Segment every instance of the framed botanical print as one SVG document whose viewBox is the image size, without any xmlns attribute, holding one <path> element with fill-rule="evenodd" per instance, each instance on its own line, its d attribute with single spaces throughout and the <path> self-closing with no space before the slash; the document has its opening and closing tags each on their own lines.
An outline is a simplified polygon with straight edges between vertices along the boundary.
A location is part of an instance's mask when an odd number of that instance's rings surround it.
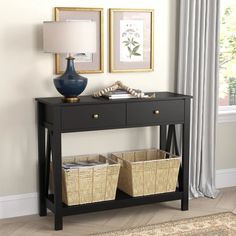
<svg viewBox="0 0 236 236">
<path fill-rule="evenodd" d="M 96 53 L 81 53 L 79 52 L 73 55 L 75 58 L 74 62 L 75 64 L 76 71 L 81 74 L 90 73 L 101 73 L 105 70 L 103 69 L 104 65 L 104 56 L 103 50 L 104 50 L 103 46 L 104 42 L 103 29 L 103 9 L 99 8 L 82 8 L 60 7 L 55 7 L 55 21 L 83 20 L 90 20 L 96 22 L 97 34 L 97 49 Z M 67 55 L 65 54 L 55 54 L 55 64 L 56 74 L 61 74 L 65 71 L 66 65 L 66 61 L 65 59 Z"/>
<path fill-rule="evenodd" d="M 149 71 L 153 71 L 154 67 L 154 10 L 150 9 L 109 9 L 110 25 L 110 72 L 126 72 Z"/>
</svg>

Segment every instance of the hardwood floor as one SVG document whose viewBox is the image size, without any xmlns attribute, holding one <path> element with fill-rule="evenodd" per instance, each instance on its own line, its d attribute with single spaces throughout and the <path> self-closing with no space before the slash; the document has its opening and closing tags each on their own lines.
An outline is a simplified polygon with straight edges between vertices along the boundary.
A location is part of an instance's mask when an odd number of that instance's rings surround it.
<svg viewBox="0 0 236 236">
<path fill-rule="evenodd" d="M 0 236 L 54 236 L 58 235 L 63 236 L 88 235 L 94 233 L 110 231 L 134 227 L 145 225 L 177 220 L 187 218 L 212 214 L 222 212 L 231 211 L 236 214 L 236 187 L 221 189 L 217 198 L 215 199 L 202 198 L 190 200 L 190 210 L 183 212 L 180 209 L 180 201 L 175 201 L 128 208 L 79 215 L 64 217 L 64 231 L 53 231 L 53 216 L 51 213 L 46 217 L 40 217 L 36 215 L 6 219 L 0 220 Z"/>
</svg>

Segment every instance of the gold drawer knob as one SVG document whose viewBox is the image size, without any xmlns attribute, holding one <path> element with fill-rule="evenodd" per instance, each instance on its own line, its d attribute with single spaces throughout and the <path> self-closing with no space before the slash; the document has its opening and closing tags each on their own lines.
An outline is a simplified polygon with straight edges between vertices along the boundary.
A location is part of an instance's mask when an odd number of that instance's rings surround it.
<svg viewBox="0 0 236 236">
<path fill-rule="evenodd" d="M 154 110 L 154 112 L 153 113 L 157 115 L 161 113 L 160 112 L 159 110 Z"/>
<path fill-rule="evenodd" d="M 99 114 L 94 114 L 93 113 L 92 118 L 97 119 L 99 118 Z"/>
</svg>

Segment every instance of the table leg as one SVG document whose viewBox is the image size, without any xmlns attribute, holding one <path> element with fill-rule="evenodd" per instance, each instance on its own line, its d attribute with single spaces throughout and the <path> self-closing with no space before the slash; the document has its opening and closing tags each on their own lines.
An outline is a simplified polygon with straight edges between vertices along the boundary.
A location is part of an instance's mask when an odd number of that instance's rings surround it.
<svg viewBox="0 0 236 236">
<path fill-rule="evenodd" d="M 53 175 L 54 193 L 54 197 L 55 213 L 54 211 L 55 217 L 54 215 L 55 230 L 60 230 L 63 228 L 63 224 L 62 205 L 62 186 L 61 181 L 62 183 L 62 178 L 61 165 L 62 167 L 61 160 L 61 133 L 57 132 L 58 131 L 53 131 L 51 134 L 51 145 L 52 151 L 53 171 Z"/>
<path fill-rule="evenodd" d="M 45 129 L 42 124 L 43 116 L 43 105 L 38 103 L 37 109 L 38 127 L 38 165 L 39 185 L 39 215 L 42 216 L 46 216 L 47 214 L 46 206 L 45 187 Z"/>
<path fill-rule="evenodd" d="M 183 196 L 181 202 L 181 209 L 184 210 L 188 210 L 189 206 L 189 192 L 188 194 L 189 188 L 189 149 L 190 129 L 190 101 L 191 100 L 187 99 L 185 101 L 185 122 L 183 125 L 183 134 L 182 140 L 183 138 L 182 147 L 182 178 L 181 189 L 179 190 L 183 191 Z"/>
<path fill-rule="evenodd" d="M 50 173 L 50 169 L 51 153 L 51 136 L 50 132 L 52 132 L 48 130 L 47 133 L 47 139 L 46 156 L 46 163 L 45 170 L 46 168 L 45 181 L 45 196 L 48 197 L 49 183 Z"/>
</svg>

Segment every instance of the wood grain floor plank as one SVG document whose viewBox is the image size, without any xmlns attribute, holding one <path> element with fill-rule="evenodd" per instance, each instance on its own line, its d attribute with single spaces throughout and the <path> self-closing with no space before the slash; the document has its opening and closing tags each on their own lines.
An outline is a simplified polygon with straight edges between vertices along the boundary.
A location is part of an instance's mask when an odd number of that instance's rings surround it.
<svg viewBox="0 0 236 236">
<path fill-rule="evenodd" d="M 225 191 L 220 200 L 216 205 L 217 208 L 225 209 L 226 210 L 233 211 L 233 210 L 236 206 L 236 191 Z"/>
<path fill-rule="evenodd" d="M 0 236 L 78 236 L 83 236 L 95 233 L 111 231 L 134 227 L 165 222 L 206 215 L 222 212 L 229 211 L 236 213 L 236 187 L 232 188 L 222 189 L 220 193 L 216 199 L 202 198 L 194 199 L 190 200 L 190 211 L 180 211 L 180 201 L 176 201 L 152 204 L 135 207 L 126 208 L 94 213 L 93 213 L 64 217 L 64 227 L 63 231 L 53 231 L 53 213 L 45 217 L 40 217 L 36 215 L 13 218 L 0 220 Z"/>
</svg>

